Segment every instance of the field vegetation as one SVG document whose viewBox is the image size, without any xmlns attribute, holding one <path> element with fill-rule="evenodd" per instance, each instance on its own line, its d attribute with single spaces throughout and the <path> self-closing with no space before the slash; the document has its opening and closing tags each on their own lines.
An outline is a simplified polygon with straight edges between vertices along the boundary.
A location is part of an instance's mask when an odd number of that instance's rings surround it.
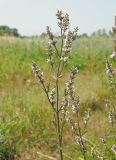
<svg viewBox="0 0 116 160">
<path fill-rule="evenodd" d="M 31 65 L 33 60 L 39 64 L 44 72 L 46 80 L 52 83 L 54 82 L 54 78 L 51 73 L 51 69 L 46 62 L 47 56 L 45 47 L 47 43 L 47 38 L 46 37 L 30 38 L 23 38 L 1 37 L 0 40 L 0 154 L 1 160 L 12 160 L 16 159 L 25 160 L 45 160 L 49 159 L 54 160 L 58 158 L 58 150 L 57 148 L 53 122 L 52 123 L 53 118 L 51 114 L 52 110 L 42 89 L 35 79 L 32 72 Z M 104 145 L 101 141 L 100 137 L 108 137 L 108 141 L 107 141 L 109 148 L 115 143 L 115 138 L 110 137 L 110 133 L 115 136 L 114 128 L 112 129 L 108 119 L 108 114 L 107 101 L 110 100 L 112 94 L 106 73 L 105 66 L 106 59 L 109 57 L 113 50 L 112 36 L 104 35 L 94 35 L 90 36 L 82 36 L 77 38 L 73 45 L 71 53 L 71 58 L 65 67 L 63 73 L 62 81 L 60 81 L 60 92 L 62 97 L 64 84 L 69 76 L 68 70 L 74 65 L 79 69 L 75 83 L 76 93 L 80 98 L 80 112 L 82 116 L 87 108 L 91 108 L 91 117 L 88 123 L 87 133 L 87 137 L 97 146 L 100 153 L 106 153 L 105 158 L 107 160 L 116 160 L 115 155 L 112 150 L 108 149 L 104 149 Z M 71 130 L 67 124 L 64 129 L 63 136 L 64 134 L 64 159 L 68 160 L 73 159 L 73 160 L 82 159 L 82 154 L 79 148 L 75 143 Z M 88 160 L 92 159 L 91 154 L 87 152 Z M 113 65 L 115 65 L 115 57 L 112 61 Z M 60 39 L 57 36 L 56 39 Z"/>
</svg>

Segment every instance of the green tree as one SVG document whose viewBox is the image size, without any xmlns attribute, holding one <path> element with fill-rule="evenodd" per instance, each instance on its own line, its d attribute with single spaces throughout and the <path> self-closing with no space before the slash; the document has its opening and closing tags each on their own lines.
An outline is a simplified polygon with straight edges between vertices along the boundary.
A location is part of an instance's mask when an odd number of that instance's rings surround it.
<svg viewBox="0 0 116 160">
<path fill-rule="evenodd" d="M 19 37 L 21 35 L 17 32 L 19 31 L 15 28 L 11 28 L 5 25 L 1 25 L 0 28 L 0 36 L 8 35 L 11 36 Z"/>
</svg>

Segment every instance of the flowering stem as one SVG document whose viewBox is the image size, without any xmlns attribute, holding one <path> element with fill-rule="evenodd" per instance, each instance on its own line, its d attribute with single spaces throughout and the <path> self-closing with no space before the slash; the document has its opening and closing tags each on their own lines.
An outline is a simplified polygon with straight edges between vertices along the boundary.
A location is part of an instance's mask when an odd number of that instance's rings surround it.
<svg viewBox="0 0 116 160">
<path fill-rule="evenodd" d="M 61 127 L 62 129 L 61 125 L 63 124 L 60 124 L 60 120 L 61 122 L 60 118 L 59 105 L 59 72 L 60 70 L 61 62 L 60 58 L 62 54 L 63 42 L 62 29 L 61 30 L 61 38 L 62 36 L 61 50 L 60 54 L 57 55 L 59 55 L 58 58 L 58 65 L 56 77 L 56 115 L 57 123 L 56 121 L 57 125 L 56 123 L 57 127 L 58 141 L 59 147 L 60 159 L 63 160 L 63 156 L 62 145 L 62 138 Z"/>
<path fill-rule="evenodd" d="M 79 121 L 77 121 L 78 126 L 78 130 L 81 143 L 81 145 L 80 143 L 81 148 L 84 158 L 84 160 L 86 160 L 86 153 L 85 155 L 86 150 L 83 140 L 80 126 Z"/>
<path fill-rule="evenodd" d="M 57 125 L 56 123 L 57 127 L 58 141 L 59 146 L 60 158 L 62 160 L 63 160 L 62 146 L 62 139 L 61 134 L 60 121 L 59 108 L 59 92 L 58 81 L 58 77 L 56 77 L 56 115 L 57 123 L 56 121 Z"/>
<path fill-rule="evenodd" d="M 76 38 L 74 38 L 77 31 L 77 29 L 73 32 L 69 31 L 67 34 L 66 38 L 65 39 L 65 34 L 66 32 L 69 28 L 69 18 L 68 14 L 63 15 L 62 11 L 60 11 L 58 10 L 56 15 L 58 20 L 58 26 L 60 27 L 61 37 L 61 41 L 60 50 L 58 50 L 56 43 L 55 39 L 54 41 L 54 36 L 49 26 L 46 27 L 46 29 L 48 37 L 49 38 L 47 51 L 48 57 L 47 61 L 50 62 L 52 69 L 54 73 L 55 79 L 55 88 L 52 89 L 50 93 L 50 87 L 44 83 L 43 74 L 38 66 L 34 63 L 33 64 L 33 68 L 34 72 L 39 79 L 42 85 L 43 89 L 47 96 L 48 100 L 51 105 L 53 109 L 54 115 L 54 123 L 56 131 L 56 136 L 58 144 L 59 153 L 60 157 L 60 160 L 63 160 L 63 135 L 63 129 L 65 121 L 64 119 L 64 122 L 61 114 L 61 110 L 62 108 L 59 104 L 59 79 L 64 67 L 64 65 L 67 61 L 69 57 L 70 56 L 68 56 L 71 50 L 72 41 Z M 55 56 L 54 58 L 53 54 L 55 50 L 57 61 L 54 60 Z"/>
<path fill-rule="evenodd" d="M 53 109 L 54 112 L 55 110 L 55 109 L 53 105 L 50 100 L 48 93 L 46 90 L 46 88 L 44 84 L 45 83 L 41 83 L 43 87 L 44 92 L 45 92 L 49 102 L 51 105 Z"/>
<path fill-rule="evenodd" d="M 56 51 L 58 57 L 60 58 L 59 52 L 56 46 L 56 44 L 53 45 Z"/>
<path fill-rule="evenodd" d="M 64 40 L 64 34 L 61 28 L 61 47 L 60 58 L 62 56 L 62 52 Z"/>
</svg>

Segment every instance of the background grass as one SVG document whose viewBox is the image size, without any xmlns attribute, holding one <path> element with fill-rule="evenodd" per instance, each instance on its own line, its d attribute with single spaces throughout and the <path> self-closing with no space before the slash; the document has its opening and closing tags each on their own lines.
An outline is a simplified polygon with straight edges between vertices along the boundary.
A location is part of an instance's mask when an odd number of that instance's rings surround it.
<svg viewBox="0 0 116 160">
<path fill-rule="evenodd" d="M 52 120 L 52 111 L 50 107 L 46 97 L 40 86 L 35 79 L 32 73 L 31 64 L 33 60 L 37 62 L 41 67 L 45 73 L 45 77 L 47 81 L 54 82 L 51 70 L 46 63 L 46 52 L 45 48 L 47 41 L 43 38 L 27 38 L 23 39 L 7 37 L 1 37 L 0 40 L 0 145 L 0 154 L 3 160 L 24 159 L 35 159 L 46 160 L 38 152 L 40 151 L 45 154 L 57 157 L 57 147 L 55 141 L 54 128 Z M 90 107 L 92 111 L 92 115 L 88 129 L 87 136 L 101 148 L 102 150 L 103 146 L 100 142 L 99 138 L 107 133 L 112 132 L 112 130 L 108 121 L 107 110 L 108 110 L 105 106 L 105 99 L 110 98 L 111 92 L 108 83 L 107 77 L 105 73 L 105 61 L 107 57 L 111 54 L 113 46 L 111 38 L 106 36 L 87 37 L 89 38 L 83 37 L 78 39 L 74 42 L 70 62 L 65 66 L 63 78 L 60 82 L 61 86 L 60 90 L 61 92 L 61 98 L 63 95 L 63 88 L 67 79 L 69 76 L 69 69 L 74 65 L 78 67 L 79 71 L 75 84 L 76 90 L 76 94 L 80 96 L 80 114 L 83 115 L 86 108 Z M 66 154 L 74 159 L 77 159 L 77 157 L 82 157 L 80 150 L 74 143 L 74 140 L 70 130 L 67 125 L 64 131 L 65 138 L 64 139 L 64 151 Z M 106 159 L 112 160 L 113 155 L 107 151 Z M 109 146 L 110 146 L 115 142 L 110 139 L 108 140 Z M 88 155 L 88 159 L 92 159 L 89 153 Z M 19 155 L 18 159 L 16 155 Z M 66 160 L 70 158 L 66 158 Z"/>
</svg>

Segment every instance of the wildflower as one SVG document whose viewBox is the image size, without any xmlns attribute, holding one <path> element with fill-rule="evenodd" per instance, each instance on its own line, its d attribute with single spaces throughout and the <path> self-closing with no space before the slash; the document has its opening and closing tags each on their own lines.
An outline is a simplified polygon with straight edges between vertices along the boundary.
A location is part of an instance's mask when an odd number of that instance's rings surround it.
<svg viewBox="0 0 116 160">
<path fill-rule="evenodd" d="M 68 106 L 68 101 L 66 97 L 64 97 L 62 102 L 61 105 L 62 113 L 65 113 L 66 111 L 66 106 Z"/>
<path fill-rule="evenodd" d="M 97 156 L 98 160 L 104 160 L 104 156 L 101 154 L 100 154 Z"/>
<path fill-rule="evenodd" d="M 62 20 L 62 24 L 61 28 L 62 28 L 64 32 L 69 28 L 69 16 L 66 12 L 66 15 L 64 16 Z"/>
<path fill-rule="evenodd" d="M 116 57 L 116 54 L 114 50 L 110 56 L 110 59 L 114 59 L 112 58 Z"/>
<path fill-rule="evenodd" d="M 55 96 L 56 92 L 55 88 L 53 88 L 50 93 L 49 96 L 50 101 L 53 106 L 56 102 L 55 101 Z"/>
<path fill-rule="evenodd" d="M 73 82 L 74 84 L 73 79 L 75 78 L 75 74 L 76 75 L 78 71 L 76 67 L 75 69 L 74 67 L 71 69 L 70 80 L 67 81 L 66 85 L 68 90 L 72 89 L 73 87 Z"/>
<path fill-rule="evenodd" d="M 53 68 L 54 61 L 52 57 L 53 53 L 54 52 L 51 44 L 49 43 L 48 42 L 47 50 L 47 54 L 49 58 L 47 58 L 47 63 L 50 63 L 52 66 Z"/>
<path fill-rule="evenodd" d="M 47 25 L 46 30 L 47 34 L 50 40 L 53 40 L 53 33 L 51 31 L 50 27 L 48 26 Z"/>
<path fill-rule="evenodd" d="M 60 12 L 59 9 L 56 14 L 58 21 L 59 19 L 58 26 L 65 32 L 69 27 L 69 15 L 66 13 L 64 16 L 61 10 Z"/>
<path fill-rule="evenodd" d="M 52 66 L 54 64 L 54 60 L 51 58 L 49 59 L 48 57 L 47 62 L 48 64 L 49 62 Z"/>
<path fill-rule="evenodd" d="M 73 113 L 77 113 L 79 109 L 79 96 L 78 98 L 73 100 L 72 105 L 72 111 Z"/>
<path fill-rule="evenodd" d="M 76 113 L 77 112 L 79 107 L 79 103 L 78 98 L 75 98 L 74 93 L 74 85 L 73 87 L 74 81 L 73 83 L 76 73 L 77 73 L 77 69 L 75 68 L 72 69 L 69 81 L 68 80 L 66 84 L 65 95 L 62 101 L 61 106 L 59 106 L 59 101 L 60 96 L 59 91 L 59 78 L 61 77 L 63 68 L 65 63 L 67 62 L 70 57 L 70 55 L 69 54 L 72 48 L 72 43 L 75 39 L 77 35 L 77 32 L 78 28 L 75 28 L 73 32 L 69 31 L 66 36 L 66 34 L 65 34 L 68 28 L 69 30 L 69 16 L 67 13 L 65 14 L 58 10 L 56 14 L 58 21 L 58 25 L 60 28 L 62 42 L 59 50 L 56 45 L 56 41 L 54 40 L 54 36 L 49 26 L 46 27 L 46 31 L 48 36 L 48 42 L 47 53 L 48 57 L 47 58 L 47 62 L 51 64 L 54 73 L 55 79 L 55 89 L 54 87 L 51 91 L 50 88 L 50 84 L 48 83 L 44 83 L 44 80 L 43 73 L 40 68 L 39 68 L 35 62 L 33 62 L 32 67 L 34 73 L 36 77 L 38 77 L 42 85 L 42 87 L 53 109 L 54 115 L 54 123 L 56 127 L 57 139 L 58 143 L 58 147 L 60 155 L 60 159 L 63 159 L 62 142 L 62 132 L 63 122 L 64 122 L 61 116 L 61 112 L 63 112 L 66 119 L 65 119 L 68 123 L 73 131 L 74 132 L 76 127 L 76 123 L 74 123 L 72 116 L 71 118 L 72 112 L 71 115 L 69 110 L 68 112 L 69 103 L 69 101 L 72 107 L 72 111 Z M 81 148 L 83 153 L 85 152 L 85 148 L 81 142 Z M 56 53 L 57 58 L 54 62 L 54 53 Z M 81 135 L 80 137 L 80 138 L 82 142 Z M 56 61 L 55 65 L 54 64 Z M 57 88 L 57 93 L 56 91 Z M 55 104 L 56 102 L 56 106 Z"/>
<path fill-rule="evenodd" d="M 38 77 L 41 83 L 43 83 L 44 80 L 43 73 L 36 63 L 34 62 L 32 62 L 32 67 L 33 73 L 34 73 L 36 77 Z"/>
<path fill-rule="evenodd" d="M 105 107 L 107 108 L 109 105 L 109 100 L 107 99 L 105 99 Z"/>
<path fill-rule="evenodd" d="M 65 63 L 68 61 L 69 57 L 67 55 L 66 58 L 65 56 L 63 60 L 64 62 Z"/>
<path fill-rule="evenodd" d="M 106 141 L 102 136 L 100 139 L 102 143 L 106 146 Z"/>
<path fill-rule="evenodd" d="M 77 67 L 73 67 L 71 70 L 71 74 L 72 74 L 71 78 L 74 79 L 76 77 L 73 77 L 77 74 L 78 70 Z"/>
<path fill-rule="evenodd" d="M 70 31 L 69 31 L 65 39 L 64 46 L 63 45 L 63 50 L 65 54 L 65 55 L 71 51 L 71 49 L 73 38 L 73 33 Z"/>
<path fill-rule="evenodd" d="M 71 118 L 69 111 L 66 111 L 65 114 L 65 118 L 68 123 L 73 131 L 74 128 L 74 124 Z"/>
<path fill-rule="evenodd" d="M 68 80 L 66 83 L 66 90 L 67 94 L 70 98 L 73 97 L 73 92 L 74 92 L 73 88 L 73 84 L 74 82 L 72 80 Z"/>
<path fill-rule="evenodd" d="M 88 108 L 85 112 L 84 121 L 85 125 L 86 125 L 90 118 L 90 109 Z"/>
<path fill-rule="evenodd" d="M 66 111 L 65 114 L 67 123 L 68 121 L 69 123 L 70 115 L 69 111 Z"/>
<path fill-rule="evenodd" d="M 74 124 L 72 120 L 70 118 L 70 123 L 69 123 L 72 130 L 74 129 Z"/>
<path fill-rule="evenodd" d="M 109 122 L 112 123 L 115 121 L 115 117 L 113 111 L 111 109 L 109 112 Z"/>
</svg>

